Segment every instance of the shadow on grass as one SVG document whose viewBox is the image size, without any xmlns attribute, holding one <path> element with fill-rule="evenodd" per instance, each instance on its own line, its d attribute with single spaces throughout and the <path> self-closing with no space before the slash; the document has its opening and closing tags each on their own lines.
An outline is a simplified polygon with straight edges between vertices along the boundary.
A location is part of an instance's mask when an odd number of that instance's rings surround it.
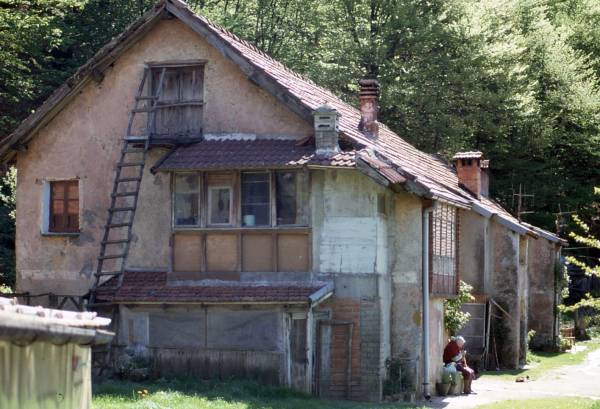
<svg viewBox="0 0 600 409">
<path fill-rule="evenodd" d="M 316 398 L 312 396 L 285 388 L 264 385 L 253 381 L 233 380 L 229 381 L 205 380 L 199 380 L 187 378 L 178 379 L 161 379 L 149 382 L 133 382 L 117 380 L 112 380 L 93 384 L 93 391 L 94 399 L 133 402 L 137 400 L 137 391 L 148 390 L 150 397 L 157 392 L 178 393 L 191 399 L 200 398 L 211 401 L 220 401 L 230 404 L 243 403 L 246 409 L 322 409 L 329 408 L 352 409 L 405 408 L 416 408 L 399 403 L 376 404 L 340 401 L 329 401 Z"/>
</svg>

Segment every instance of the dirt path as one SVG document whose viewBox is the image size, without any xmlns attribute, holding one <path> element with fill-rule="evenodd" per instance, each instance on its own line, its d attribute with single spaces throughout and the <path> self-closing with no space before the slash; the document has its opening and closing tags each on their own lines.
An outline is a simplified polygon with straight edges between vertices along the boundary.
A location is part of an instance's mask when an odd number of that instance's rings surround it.
<svg viewBox="0 0 600 409">
<path fill-rule="evenodd" d="M 446 397 L 435 397 L 428 406 L 433 408 L 462 409 L 474 408 L 482 404 L 506 400 L 517 400 L 561 396 L 568 396 L 587 397 L 593 399 L 600 399 L 600 349 L 589 353 L 584 363 L 578 365 L 561 367 L 550 371 L 538 380 L 524 383 L 496 380 L 486 377 L 473 382 L 473 388 L 477 395 Z"/>
</svg>

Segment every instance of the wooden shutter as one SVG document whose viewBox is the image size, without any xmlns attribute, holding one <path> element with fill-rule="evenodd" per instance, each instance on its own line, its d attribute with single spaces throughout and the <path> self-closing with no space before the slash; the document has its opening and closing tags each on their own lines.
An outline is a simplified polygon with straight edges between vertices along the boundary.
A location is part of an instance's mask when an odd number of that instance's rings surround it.
<svg viewBox="0 0 600 409">
<path fill-rule="evenodd" d="M 50 210 L 49 231 L 59 233 L 70 233 L 79 232 L 79 187 L 77 179 L 70 181 L 54 181 L 50 183 Z"/>
</svg>

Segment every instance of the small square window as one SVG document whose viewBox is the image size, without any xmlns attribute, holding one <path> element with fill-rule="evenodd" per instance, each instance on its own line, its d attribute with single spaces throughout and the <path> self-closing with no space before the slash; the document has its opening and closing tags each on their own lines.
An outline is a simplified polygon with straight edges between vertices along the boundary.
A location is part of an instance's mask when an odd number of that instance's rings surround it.
<svg viewBox="0 0 600 409">
<path fill-rule="evenodd" d="M 209 214 L 209 225 L 227 225 L 231 224 L 231 187 L 210 186 L 208 192 Z"/>
</svg>

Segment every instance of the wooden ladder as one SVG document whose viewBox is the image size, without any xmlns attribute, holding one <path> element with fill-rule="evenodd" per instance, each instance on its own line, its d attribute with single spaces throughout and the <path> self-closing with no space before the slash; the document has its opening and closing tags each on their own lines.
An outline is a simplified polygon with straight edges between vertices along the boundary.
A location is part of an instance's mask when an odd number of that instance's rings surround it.
<svg viewBox="0 0 600 409">
<path fill-rule="evenodd" d="M 156 122 L 156 108 L 162 89 L 166 68 L 162 69 L 156 92 L 152 95 L 143 95 L 151 72 L 149 68 L 145 68 L 143 77 L 136 95 L 134 108 L 129 112 L 129 118 L 126 136 L 123 140 L 120 158 L 116 167 L 110 205 L 100 249 L 94 283 L 90 292 L 88 307 L 96 306 L 96 294 L 99 286 L 114 278 L 118 278 L 115 285 L 108 286 L 104 285 L 102 290 L 117 291 L 121 286 L 131 243 L 133 222 L 137 208 L 141 184 L 149 147 L 150 137 L 154 133 Z M 133 135 L 135 119 L 137 114 L 147 114 L 147 121 L 146 132 L 142 135 Z M 105 268 L 108 260 L 112 260 L 112 268 Z M 135 170 L 130 172 L 124 169 Z"/>
</svg>

